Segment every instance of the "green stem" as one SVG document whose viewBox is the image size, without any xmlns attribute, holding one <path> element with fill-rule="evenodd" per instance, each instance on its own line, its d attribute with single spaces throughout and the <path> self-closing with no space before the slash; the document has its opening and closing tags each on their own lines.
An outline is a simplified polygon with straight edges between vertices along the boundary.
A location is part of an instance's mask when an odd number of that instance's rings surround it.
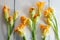
<svg viewBox="0 0 60 40">
<path fill-rule="evenodd" d="M 58 26 L 57 21 L 55 15 L 53 15 L 57 28 Z"/>
<path fill-rule="evenodd" d="M 58 26 L 57 21 L 55 16 L 53 15 L 56 25 L 55 30 L 56 28 L 55 33 L 55 35 L 57 39 L 58 40 L 59 40 L 58 30 Z"/>
<path fill-rule="evenodd" d="M 7 40 L 10 40 L 10 33 L 11 25 L 10 27 L 9 22 L 7 22 L 7 27 L 8 31 L 6 32 L 8 32 L 8 36 Z"/>
<path fill-rule="evenodd" d="M 15 20 L 14 23 L 12 27 L 10 26 L 12 25 L 8 25 L 11 27 L 8 27 L 8 40 L 9 38 L 13 32 L 15 24 Z"/>
<path fill-rule="evenodd" d="M 55 35 L 57 39 L 58 40 L 59 40 L 58 31 L 58 27 L 56 18 L 53 13 L 53 17 L 55 22 L 54 24 L 53 20 L 51 20 L 53 24 L 54 28 L 53 26 L 54 33 L 55 31 Z"/>
<path fill-rule="evenodd" d="M 45 37 L 43 38 L 42 39 L 42 40 L 46 40 L 46 37 Z"/>
<path fill-rule="evenodd" d="M 23 36 L 23 40 L 26 40 L 26 38 L 27 37 Z"/>
<path fill-rule="evenodd" d="M 11 30 L 10 35 L 13 33 L 15 25 L 15 20 L 14 23 L 12 27 L 11 26 Z"/>
<path fill-rule="evenodd" d="M 58 40 L 59 40 L 59 36 L 57 32 L 56 31 L 55 29 L 55 35 L 57 39 Z"/>
<path fill-rule="evenodd" d="M 32 40 L 36 40 L 36 38 L 35 31 L 32 31 Z"/>
<path fill-rule="evenodd" d="M 7 40 L 10 40 L 10 36 L 8 36 Z"/>
<path fill-rule="evenodd" d="M 32 36 L 33 37 L 32 40 L 36 40 L 36 25 L 34 21 L 33 20 L 33 25 Z"/>
<path fill-rule="evenodd" d="M 57 28 L 56 30 L 56 26 L 52 20 L 51 20 L 53 24 L 54 28 L 53 29 L 55 33 L 55 35 L 57 39 L 58 40 L 59 40 Z"/>
</svg>

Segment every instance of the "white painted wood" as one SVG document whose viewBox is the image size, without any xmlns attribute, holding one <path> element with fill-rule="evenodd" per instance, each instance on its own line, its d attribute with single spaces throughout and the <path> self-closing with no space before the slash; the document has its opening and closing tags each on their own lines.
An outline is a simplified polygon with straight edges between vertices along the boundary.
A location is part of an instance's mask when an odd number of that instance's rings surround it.
<svg viewBox="0 0 60 40">
<path fill-rule="evenodd" d="M 16 0 L 16 7 L 15 8 L 16 8 L 16 10 L 18 10 L 19 11 L 19 15 L 20 17 L 18 17 L 18 20 L 16 21 L 16 25 L 15 26 L 17 26 L 20 23 L 20 19 L 19 18 L 23 15 L 28 17 L 28 14 L 29 14 L 29 9 L 30 7 L 34 7 L 36 2 L 38 2 L 38 1 L 44 1 L 48 3 L 48 1 L 47 0 Z M 7 36 L 6 24 L 5 24 L 5 21 L 3 20 L 3 16 L 2 15 L 3 13 L 2 13 L 2 9 L 4 5 L 4 0 L 0 0 L 0 40 L 6 40 Z M 60 0 L 51 0 L 51 5 L 52 7 L 55 8 L 55 13 L 58 21 L 58 25 L 59 25 L 59 33 L 60 33 L 60 6 L 59 3 L 60 3 Z M 10 7 L 10 10 L 11 10 L 11 14 L 13 14 L 13 11 L 14 11 L 14 5 L 13 4 L 14 2 L 13 2 L 14 0 L 5 0 L 6 1 L 6 5 Z M 25 30 L 27 34 L 26 34 L 27 40 L 31 40 L 31 34 L 30 32 L 29 29 L 26 28 Z M 51 29 L 50 35 L 47 40 L 55 40 L 54 34 L 53 31 Z M 14 35 L 15 36 L 15 38 L 13 37 L 13 35 L 11 36 L 11 40 L 22 40 L 22 38 L 18 36 L 17 34 L 16 35 Z M 40 31 L 39 28 L 37 27 L 37 40 L 41 40 L 41 35 L 40 35 Z M 46 6 L 48 5 L 46 4 Z M 42 23 L 41 21 L 40 23 Z M 38 24 L 39 25 L 39 24 Z M 59 35 L 60 35 L 60 34 Z"/>
</svg>

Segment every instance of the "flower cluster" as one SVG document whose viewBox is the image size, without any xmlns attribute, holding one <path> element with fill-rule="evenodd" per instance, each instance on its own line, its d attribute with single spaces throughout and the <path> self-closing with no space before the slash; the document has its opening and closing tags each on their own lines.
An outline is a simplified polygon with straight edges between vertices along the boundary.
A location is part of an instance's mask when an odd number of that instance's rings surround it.
<svg viewBox="0 0 60 40">
<path fill-rule="evenodd" d="M 32 40 L 36 40 L 36 26 L 39 21 L 41 14 L 45 4 L 45 2 L 38 2 L 36 3 L 37 9 L 33 8 L 35 7 L 30 8 L 29 13 L 30 13 L 30 17 L 32 17 L 28 19 L 28 24 L 30 27 L 32 34 Z"/>
<path fill-rule="evenodd" d="M 51 25 L 55 33 L 55 35 L 57 39 L 58 40 L 59 40 L 58 31 L 57 19 L 56 18 L 54 14 L 54 9 L 50 7 L 48 9 L 44 11 L 44 15 L 45 19 L 44 19 L 46 24 L 50 25 L 50 27 Z"/>
<path fill-rule="evenodd" d="M 22 37 L 23 37 L 24 40 L 26 40 L 25 33 L 24 29 L 26 28 L 27 22 L 28 19 L 24 16 L 22 16 L 21 19 L 21 25 L 20 23 L 16 29 L 15 28 L 15 32 L 16 32 Z"/>
<path fill-rule="evenodd" d="M 43 12 L 44 20 L 44 21 L 46 24 L 47 25 L 41 24 L 40 27 L 42 35 L 42 40 L 46 40 L 46 38 L 49 34 L 51 26 L 52 27 L 55 33 L 56 39 L 59 40 L 58 29 L 57 20 L 54 13 L 54 9 L 50 7 L 49 7 L 45 10 L 44 11 L 45 2 L 37 2 L 36 4 L 37 8 L 32 7 L 29 9 L 30 17 L 31 18 L 24 17 L 26 16 L 21 16 L 20 21 L 21 19 L 21 22 L 15 29 L 14 31 L 15 20 L 16 21 L 18 17 L 18 13 L 19 12 L 15 11 L 13 16 L 10 16 L 10 10 L 8 6 L 7 8 L 6 4 L 3 8 L 3 15 L 7 24 L 8 28 L 8 36 L 7 40 L 10 40 L 10 37 L 13 32 L 13 31 L 17 33 L 22 37 L 23 37 L 23 40 L 26 40 L 25 34 L 25 30 L 23 30 L 27 27 L 25 26 L 29 26 L 30 28 L 30 29 L 32 36 L 32 40 L 36 40 L 36 27 L 39 21 L 41 16 L 43 15 L 41 15 Z"/>
<path fill-rule="evenodd" d="M 8 31 L 8 36 L 7 40 L 10 40 L 10 37 L 13 32 L 14 27 L 15 23 L 15 21 L 18 17 L 18 12 L 15 12 L 13 16 L 10 16 L 10 9 L 5 5 L 3 8 L 3 15 L 5 19 L 6 23 L 7 21 Z"/>
</svg>

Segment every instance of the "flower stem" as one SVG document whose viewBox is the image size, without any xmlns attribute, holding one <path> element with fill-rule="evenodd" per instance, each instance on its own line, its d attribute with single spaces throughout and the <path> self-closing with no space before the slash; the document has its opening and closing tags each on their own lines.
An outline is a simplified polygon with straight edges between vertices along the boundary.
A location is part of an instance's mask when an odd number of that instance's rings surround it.
<svg viewBox="0 0 60 40">
<path fill-rule="evenodd" d="M 58 32 L 59 31 L 55 30 L 55 35 L 57 39 L 58 40 L 59 40 L 59 37 Z"/>
<path fill-rule="evenodd" d="M 36 40 L 35 31 L 32 31 L 32 40 Z"/>
<path fill-rule="evenodd" d="M 58 24 L 57 24 L 57 21 L 55 15 L 53 14 L 54 22 L 53 22 L 53 20 L 51 20 L 53 24 L 54 27 L 53 27 L 53 29 L 55 33 L 55 36 L 56 36 L 57 40 L 59 40 L 59 36 L 58 36 Z M 56 22 L 54 23 L 54 22 Z"/>
<path fill-rule="evenodd" d="M 11 25 L 10 27 L 9 22 L 7 22 L 7 26 L 8 30 L 7 33 L 8 31 L 8 36 L 7 40 L 10 40 L 10 33 Z"/>
<path fill-rule="evenodd" d="M 55 15 L 53 15 L 56 25 L 55 30 L 55 35 L 57 39 L 58 40 L 59 40 L 58 30 L 58 26 L 57 21 Z"/>
<path fill-rule="evenodd" d="M 12 34 L 15 26 L 15 20 L 14 23 L 11 29 L 10 36 Z"/>
<path fill-rule="evenodd" d="M 52 21 L 54 28 L 53 29 L 55 33 L 55 35 L 57 39 L 58 40 L 59 40 L 58 31 L 56 30 L 58 30 L 56 26 L 53 21 Z"/>
<path fill-rule="evenodd" d="M 26 40 L 26 38 L 27 37 L 23 36 L 23 40 Z"/>
<path fill-rule="evenodd" d="M 42 40 L 46 40 L 46 37 L 45 37 L 43 38 L 42 39 Z"/>
<path fill-rule="evenodd" d="M 13 32 L 15 24 L 15 20 L 14 23 L 12 27 L 10 26 L 12 25 L 7 24 L 11 27 L 8 27 L 8 40 L 10 40 L 10 37 Z"/>
<path fill-rule="evenodd" d="M 33 25 L 32 36 L 33 37 L 32 40 L 36 40 L 36 25 L 34 21 L 33 20 Z"/>
<path fill-rule="evenodd" d="M 7 40 L 10 40 L 10 36 L 8 36 Z"/>
</svg>

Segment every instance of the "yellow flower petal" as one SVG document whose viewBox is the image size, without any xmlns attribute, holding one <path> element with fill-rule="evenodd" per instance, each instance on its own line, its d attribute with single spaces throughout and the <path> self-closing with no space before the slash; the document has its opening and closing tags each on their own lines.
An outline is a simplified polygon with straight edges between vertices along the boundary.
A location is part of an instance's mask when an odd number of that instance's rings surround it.
<svg viewBox="0 0 60 40">
<path fill-rule="evenodd" d="M 45 23 L 49 25 L 53 25 L 52 20 L 51 22 L 50 18 L 46 18 L 45 20 L 44 18 Z"/>
<path fill-rule="evenodd" d="M 54 11 L 54 9 L 50 7 L 49 6 L 48 11 L 50 11 L 52 14 Z"/>
<path fill-rule="evenodd" d="M 49 10 L 45 10 L 44 12 L 44 16 L 47 18 L 52 18 L 52 14 Z"/>
<path fill-rule="evenodd" d="M 37 2 L 36 4 L 38 8 L 42 10 L 44 8 L 45 2 Z"/>
</svg>

